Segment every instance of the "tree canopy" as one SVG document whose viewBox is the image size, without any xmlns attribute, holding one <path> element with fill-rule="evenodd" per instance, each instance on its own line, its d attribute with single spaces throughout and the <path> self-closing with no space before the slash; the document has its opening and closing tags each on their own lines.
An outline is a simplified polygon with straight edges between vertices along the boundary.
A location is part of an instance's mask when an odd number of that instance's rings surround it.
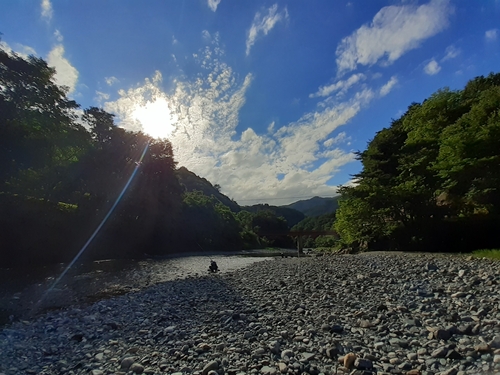
<svg viewBox="0 0 500 375">
<path fill-rule="evenodd" d="M 463 90 L 442 89 L 432 95 L 422 103 L 412 103 L 405 114 L 377 133 L 366 149 L 356 155 L 363 165 L 362 171 L 355 176 L 356 185 L 341 188 L 342 197 L 335 226 L 345 245 L 372 248 L 431 249 L 448 244 L 456 250 L 487 246 L 494 242 L 494 236 L 488 230 L 498 224 L 500 203 L 500 74 L 491 74 L 487 77 L 479 77 L 469 82 Z"/>
<path fill-rule="evenodd" d="M 84 254 L 85 259 L 100 259 L 114 257 L 137 257 L 195 250 L 237 250 L 243 247 L 262 247 L 270 243 L 259 237 L 254 228 L 278 223 L 287 228 L 286 222 L 274 213 L 250 213 L 244 219 L 235 214 L 242 209 L 236 203 L 219 192 L 220 186 L 212 184 L 183 168 L 177 168 L 171 143 L 166 139 L 154 139 L 139 132 L 129 132 L 115 125 L 113 115 L 96 106 L 84 109 L 67 97 L 68 89 L 55 84 L 55 71 L 42 59 L 32 56 L 24 58 L 0 49 L 0 238 L 0 264 L 61 262 L 71 260 L 114 206 L 112 213 L 91 245 Z"/>
</svg>

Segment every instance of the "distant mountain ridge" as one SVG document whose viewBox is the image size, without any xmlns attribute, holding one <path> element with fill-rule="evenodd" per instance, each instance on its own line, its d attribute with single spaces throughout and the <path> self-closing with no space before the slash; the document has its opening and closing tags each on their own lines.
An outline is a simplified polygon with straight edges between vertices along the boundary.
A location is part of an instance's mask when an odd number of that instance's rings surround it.
<svg viewBox="0 0 500 375">
<path fill-rule="evenodd" d="M 201 177 L 190 171 L 184 167 L 180 167 L 177 171 L 177 175 L 181 184 L 185 187 L 186 191 L 190 192 L 195 191 L 200 191 L 207 196 L 213 196 L 223 204 L 227 206 L 232 212 L 236 213 L 241 211 L 241 207 L 234 201 L 225 195 L 219 192 L 219 191 L 211 182 L 206 179 Z"/>
<path fill-rule="evenodd" d="M 187 192 L 200 191 L 207 196 L 213 196 L 220 202 L 228 207 L 232 212 L 237 213 L 243 210 L 255 213 L 266 210 L 274 213 L 278 217 L 282 216 L 286 220 L 288 225 L 290 228 L 298 223 L 305 218 L 304 214 L 298 210 L 292 208 L 281 206 L 273 206 L 266 204 L 258 204 L 250 206 L 241 206 L 236 202 L 220 192 L 216 185 L 212 185 L 212 183 L 206 179 L 195 174 L 184 167 L 180 167 L 176 172 L 181 184 Z"/>
<path fill-rule="evenodd" d="M 340 196 L 329 198 L 324 198 L 316 196 L 306 200 L 301 200 L 288 205 L 280 206 L 283 207 L 290 208 L 302 212 L 305 216 L 310 217 L 314 217 L 335 212 L 338 207 L 338 200 Z"/>
</svg>

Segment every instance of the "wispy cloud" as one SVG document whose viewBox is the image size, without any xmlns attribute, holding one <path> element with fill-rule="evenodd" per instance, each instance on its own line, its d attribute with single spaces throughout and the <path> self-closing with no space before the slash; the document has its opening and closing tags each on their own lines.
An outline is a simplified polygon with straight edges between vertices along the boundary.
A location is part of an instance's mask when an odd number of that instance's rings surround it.
<svg viewBox="0 0 500 375">
<path fill-rule="evenodd" d="M 54 31 L 54 36 L 57 42 L 62 43 L 64 39 L 63 36 L 57 28 L 55 32 Z"/>
<path fill-rule="evenodd" d="M 96 90 L 96 97 L 94 99 L 96 102 L 101 103 L 107 100 L 109 100 L 110 96 L 109 94 L 99 91 Z"/>
<path fill-rule="evenodd" d="M 430 61 L 424 68 L 425 73 L 429 75 L 434 75 L 438 73 L 441 69 L 441 68 L 437 62 L 434 59 Z"/>
<path fill-rule="evenodd" d="M 15 53 L 20 56 L 24 58 L 26 58 L 30 55 L 32 55 L 36 56 L 37 54 L 35 50 L 32 47 L 23 45 L 15 42 L 14 47 L 12 47 L 7 43 L 4 41 L 0 41 L 0 48 L 1 48 L 9 54 L 11 54 Z"/>
<path fill-rule="evenodd" d="M 389 6 L 382 8 L 375 16 L 370 24 L 363 25 L 352 34 L 342 40 L 337 49 L 337 66 L 339 75 L 356 69 L 358 65 L 372 65 L 381 60 L 385 64 L 391 64 L 405 53 L 420 46 L 423 41 L 448 27 L 448 18 L 451 13 L 452 9 L 447 0 L 432 0 L 428 3 L 417 7 L 413 5 Z"/>
<path fill-rule="evenodd" d="M 108 86 L 111 86 L 119 82 L 119 81 L 116 77 L 112 76 L 110 77 L 105 77 L 105 81 Z"/>
<path fill-rule="evenodd" d="M 340 95 L 343 94 L 350 88 L 357 83 L 367 78 L 364 74 L 358 73 L 360 74 L 355 74 L 350 77 L 346 80 L 339 80 L 333 84 L 327 86 L 323 86 L 319 88 L 317 92 L 309 95 L 310 98 L 319 97 L 324 97 L 328 96 L 334 92 L 338 91 Z"/>
<path fill-rule="evenodd" d="M 279 5 L 275 4 L 267 10 L 267 15 L 263 15 L 259 12 L 255 13 L 254 19 L 250 28 L 248 32 L 246 43 L 246 55 L 248 56 L 252 47 L 255 43 L 257 39 L 268 34 L 270 30 L 272 30 L 276 24 L 280 21 L 288 18 L 288 12 L 286 7 L 282 12 L 278 12 L 278 6 Z"/>
<path fill-rule="evenodd" d="M 210 9 L 214 12 L 216 12 L 217 8 L 221 1 L 222 0 L 208 0 L 208 5 Z"/>
<path fill-rule="evenodd" d="M 498 35 L 498 29 L 492 29 L 485 32 L 485 38 L 489 41 L 495 41 L 497 39 Z"/>
<path fill-rule="evenodd" d="M 42 18 L 49 22 L 51 21 L 53 14 L 52 4 L 51 4 L 50 0 L 42 0 L 41 3 L 41 14 Z"/>
<path fill-rule="evenodd" d="M 69 90 L 68 93 L 70 94 L 74 92 L 78 79 L 79 73 L 77 69 L 70 63 L 68 59 L 64 57 L 65 50 L 63 45 L 59 44 L 54 47 L 49 53 L 47 57 L 48 65 L 56 68 L 56 73 L 55 77 L 56 81 L 59 85 L 67 86 Z"/>
<path fill-rule="evenodd" d="M 441 62 L 445 62 L 445 61 L 453 59 L 460 55 L 461 51 L 461 50 L 453 46 L 450 46 L 446 48 L 445 55 L 441 60 Z"/>
<path fill-rule="evenodd" d="M 392 76 L 389 81 L 380 88 L 379 93 L 381 97 L 386 96 L 393 88 L 398 82 L 398 80 L 396 76 Z"/>
<path fill-rule="evenodd" d="M 134 108 L 148 100 L 163 99 L 168 102 L 168 110 L 176 115 L 175 129 L 170 136 L 178 162 L 198 174 L 222 186 L 222 191 L 235 199 L 258 199 L 265 202 L 267 198 L 322 195 L 329 196 L 336 194 L 336 187 L 326 184 L 345 164 L 354 160 L 354 153 L 342 148 L 349 138 L 343 133 L 334 134 L 338 128 L 347 123 L 365 106 L 378 95 L 367 87 L 343 102 L 333 104 L 327 99 L 314 111 L 306 114 L 296 121 L 276 129 L 276 123 L 271 123 L 262 135 L 250 127 L 238 133 L 240 109 L 245 105 L 247 93 L 252 84 L 253 77 L 250 73 L 241 78 L 220 58 L 223 54 L 215 40 L 209 51 L 203 50 L 196 54 L 200 59 L 199 65 L 208 67 L 205 74 L 189 79 L 176 79 L 172 92 L 164 92 L 161 72 L 157 72 L 140 84 L 129 89 L 119 91 L 120 99 L 103 104 L 105 109 L 116 114 L 120 126 L 133 130 L 141 130 L 141 125 L 133 118 Z"/>
</svg>

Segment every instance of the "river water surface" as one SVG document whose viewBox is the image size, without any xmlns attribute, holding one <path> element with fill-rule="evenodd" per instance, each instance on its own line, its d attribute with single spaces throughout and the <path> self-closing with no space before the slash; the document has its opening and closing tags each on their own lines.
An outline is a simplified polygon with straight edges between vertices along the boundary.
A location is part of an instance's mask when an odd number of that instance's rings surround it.
<svg viewBox="0 0 500 375">
<path fill-rule="evenodd" d="M 36 267 L 25 267 L 18 269 L 0 269 L 0 325 L 7 324 L 11 321 L 21 319 L 29 319 L 43 312 L 75 305 L 83 305 L 118 295 L 141 290 L 155 284 L 188 277 L 195 277 L 208 274 L 208 268 L 211 259 L 216 261 L 222 274 L 234 271 L 259 261 L 271 261 L 272 257 L 265 257 L 257 253 L 227 255 L 198 255 L 170 257 L 162 259 L 132 260 L 116 260 L 98 261 L 79 265 L 74 267 L 54 286 L 55 281 L 65 269 L 66 264 Z"/>
</svg>

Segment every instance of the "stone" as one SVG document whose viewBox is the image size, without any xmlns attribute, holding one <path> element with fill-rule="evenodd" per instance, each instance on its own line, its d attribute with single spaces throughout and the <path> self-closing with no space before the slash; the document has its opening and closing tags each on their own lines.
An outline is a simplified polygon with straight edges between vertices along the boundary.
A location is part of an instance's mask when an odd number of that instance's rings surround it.
<svg viewBox="0 0 500 375">
<path fill-rule="evenodd" d="M 357 357 L 354 353 L 349 353 L 344 356 L 343 363 L 344 367 L 350 369 L 352 368 Z"/>
<path fill-rule="evenodd" d="M 266 375 L 271 375 L 276 374 L 277 371 L 276 368 L 268 366 L 264 366 L 260 369 L 260 373 Z"/>
<path fill-rule="evenodd" d="M 313 353 L 304 352 L 303 354 L 302 352 L 302 356 L 305 361 L 308 361 L 314 358 L 315 356 L 315 354 Z"/>
<path fill-rule="evenodd" d="M 442 329 L 438 329 L 433 332 L 433 334 L 434 338 L 438 340 L 449 340 L 451 336 L 451 334 L 448 330 Z"/>
<path fill-rule="evenodd" d="M 91 375 L 102 375 L 105 373 L 101 370 L 95 369 L 91 371 Z"/>
<path fill-rule="evenodd" d="M 444 358 L 446 355 L 448 351 L 449 350 L 445 347 L 441 347 L 439 348 L 438 348 L 433 351 L 432 350 L 431 357 L 434 358 Z"/>
<path fill-rule="evenodd" d="M 288 371 L 288 367 L 285 363 L 281 362 L 279 362 L 278 365 L 279 371 L 282 373 L 286 373 Z"/>
<path fill-rule="evenodd" d="M 439 374 L 441 375 L 456 375 L 458 373 L 458 369 L 456 368 L 451 368 L 449 369 L 444 371 Z"/>
<path fill-rule="evenodd" d="M 491 349 L 489 345 L 485 343 L 482 343 L 474 346 L 474 350 L 480 353 L 488 353 L 492 350 Z"/>
<path fill-rule="evenodd" d="M 336 358 L 339 353 L 337 348 L 328 347 L 325 351 L 326 356 L 331 359 Z"/>
<path fill-rule="evenodd" d="M 333 325 L 331 328 L 331 332 L 334 333 L 342 333 L 344 329 L 342 326 L 338 325 Z"/>
<path fill-rule="evenodd" d="M 498 349 L 500 349 L 500 335 L 496 335 L 488 344 L 491 348 Z"/>
<path fill-rule="evenodd" d="M 354 361 L 354 366 L 356 369 L 365 370 L 371 370 L 373 366 L 372 361 L 362 358 L 356 358 L 355 363 Z"/>
<path fill-rule="evenodd" d="M 214 361 L 211 361 L 204 366 L 202 372 L 203 375 L 208 375 L 209 371 L 213 370 L 217 370 L 219 368 L 219 364 L 217 361 L 213 360 Z"/>
<path fill-rule="evenodd" d="M 389 341 L 390 345 L 393 346 L 404 348 L 407 348 L 409 345 L 408 341 L 396 338 L 391 338 Z"/>
<path fill-rule="evenodd" d="M 281 358 L 290 358 L 294 357 L 294 352 L 292 350 L 288 349 L 281 351 Z"/>
<path fill-rule="evenodd" d="M 133 363 L 135 362 L 135 358 L 133 357 L 126 357 L 121 361 L 120 368 L 123 370 L 128 370 Z"/>
<path fill-rule="evenodd" d="M 130 366 L 129 370 L 137 374 L 142 374 L 144 371 L 144 366 L 139 363 L 134 363 Z"/>
<path fill-rule="evenodd" d="M 455 350 L 451 350 L 446 354 L 446 358 L 454 360 L 459 360 L 463 358 L 461 354 Z"/>
</svg>

